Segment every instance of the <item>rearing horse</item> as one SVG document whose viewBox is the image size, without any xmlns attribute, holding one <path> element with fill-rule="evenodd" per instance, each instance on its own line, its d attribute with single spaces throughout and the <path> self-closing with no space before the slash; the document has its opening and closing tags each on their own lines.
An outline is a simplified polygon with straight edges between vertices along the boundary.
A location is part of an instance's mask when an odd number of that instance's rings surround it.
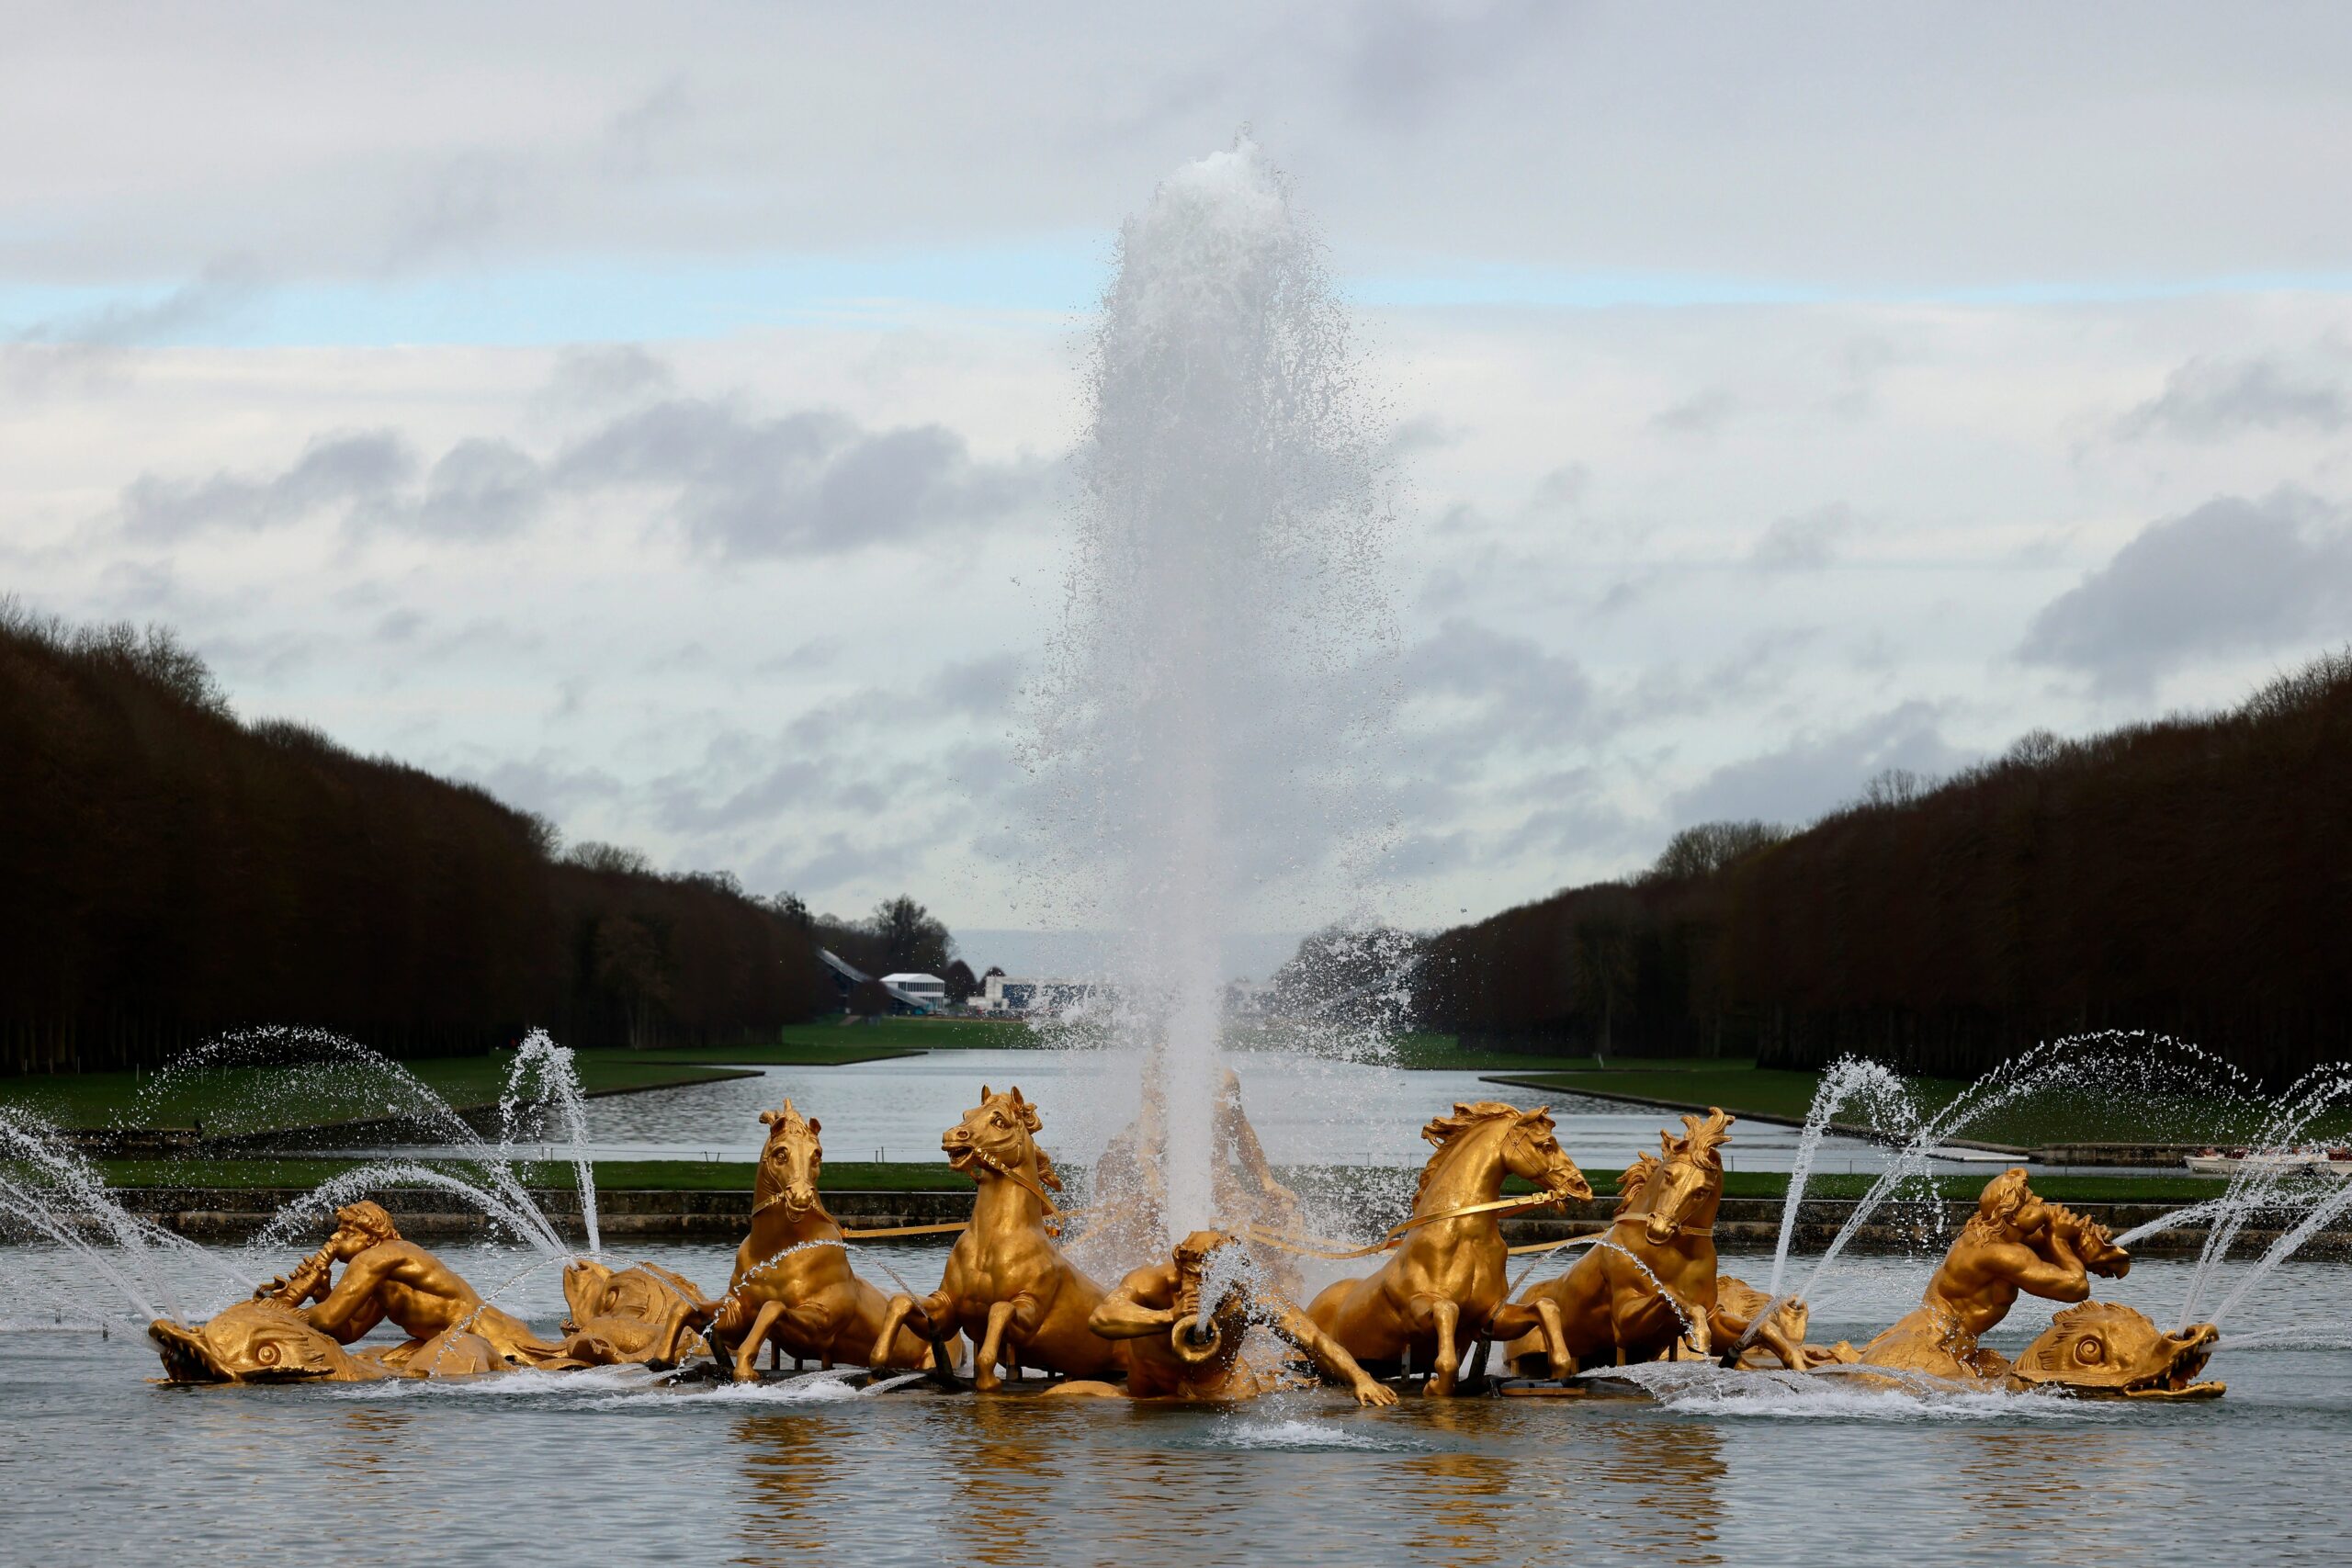
<svg viewBox="0 0 2352 1568">
<path fill-rule="evenodd" d="M 1712 1235 L 1724 1182 L 1721 1151 L 1735 1118 L 1713 1107 L 1704 1117 L 1685 1115 L 1685 1135 L 1659 1134 L 1663 1157 L 1641 1154 L 1620 1179 L 1620 1200 L 1604 1244 L 1592 1247 L 1569 1270 L 1522 1293 L 1522 1304 L 1555 1307 L 1563 1326 L 1561 1346 L 1542 1345 L 1532 1335 L 1510 1345 L 1505 1354 L 1524 1371 L 1535 1372 L 1534 1358 L 1541 1353 L 1553 1378 L 1562 1379 L 1607 1352 L 1617 1362 L 1655 1360 L 1681 1346 L 1705 1356 L 1717 1334 L 1745 1332 L 1747 1317 L 1731 1322 L 1719 1311 L 1716 1248 Z M 1792 1368 L 1803 1368 L 1805 1359 L 1778 1322 L 1767 1322 L 1756 1337 Z"/>
<path fill-rule="evenodd" d="M 813 1358 L 828 1369 L 838 1359 L 899 1369 L 926 1366 L 932 1350 L 910 1333 L 884 1334 L 887 1303 L 880 1291 L 854 1273 L 842 1242 L 843 1230 L 823 1206 L 817 1189 L 822 1156 L 819 1121 L 802 1118 L 788 1098 L 781 1111 L 763 1112 L 759 1120 L 769 1129 L 755 1176 L 751 1229 L 737 1254 L 729 1291 L 711 1333 L 735 1348 L 733 1372 L 738 1381 L 751 1381 L 761 1345 L 771 1341 L 797 1358 Z M 875 1356 L 877 1340 L 887 1353 Z"/>
<path fill-rule="evenodd" d="M 981 1103 L 941 1139 L 952 1168 L 971 1177 L 978 1187 L 972 1219 L 958 1237 L 948 1259 L 940 1290 L 919 1302 L 905 1294 L 891 1297 L 874 1348 L 874 1366 L 881 1367 L 888 1337 L 908 1324 L 925 1337 L 943 1341 L 959 1331 L 977 1341 L 973 1387 L 986 1393 L 1001 1386 L 997 1365 L 1033 1365 L 1073 1378 L 1105 1378 L 1125 1372 L 1124 1347 L 1093 1334 L 1088 1321 L 1107 1292 L 1065 1257 L 1046 1223 L 1054 1209 L 1047 1191 L 1061 1187 L 1053 1165 L 1033 1138 L 1042 1120 L 1016 1086 L 1001 1095 L 983 1086 Z"/>
<path fill-rule="evenodd" d="M 1532 1332 L 1548 1339 L 1557 1332 L 1542 1307 L 1506 1305 L 1508 1252 L 1499 1229 L 1500 1213 L 1591 1195 L 1589 1184 L 1557 1142 L 1547 1107 L 1526 1112 L 1498 1102 L 1456 1103 L 1453 1115 L 1430 1121 L 1421 1134 L 1436 1147 L 1420 1178 L 1411 1219 L 1399 1228 L 1403 1242 L 1376 1274 L 1336 1282 L 1318 1294 L 1307 1309 L 1313 1321 L 1360 1361 L 1395 1361 L 1409 1351 L 1435 1367 L 1423 1392 L 1439 1397 L 1453 1393 L 1464 1347 L 1480 1337 L 1510 1338 Z M 1517 1174 L 1543 1190 L 1531 1199 L 1504 1201 L 1499 1196 L 1506 1174 Z"/>
</svg>

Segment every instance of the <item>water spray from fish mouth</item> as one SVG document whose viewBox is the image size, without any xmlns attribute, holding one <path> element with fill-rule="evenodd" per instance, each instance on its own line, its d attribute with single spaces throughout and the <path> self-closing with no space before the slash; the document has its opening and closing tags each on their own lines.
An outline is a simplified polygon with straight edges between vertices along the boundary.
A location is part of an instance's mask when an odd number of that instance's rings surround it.
<svg viewBox="0 0 2352 1568">
<path fill-rule="evenodd" d="M 1114 1037 L 1152 1053 L 1147 1072 L 1160 1096 L 1164 1222 L 1170 1240 L 1209 1223 L 1227 937 L 1268 920 L 1283 897 L 1327 914 L 1364 824 L 1363 752 L 1383 712 L 1367 672 L 1393 634 L 1381 567 L 1390 518 L 1378 422 L 1370 412 L 1349 325 L 1281 173 L 1248 141 L 1177 170 L 1125 229 L 1092 349 L 1093 419 L 1078 457 L 1082 491 L 1065 623 L 1030 699 L 1035 724 L 1023 755 L 1046 787 L 1040 897 L 1066 909 L 1062 924 L 1113 930 Z"/>
</svg>

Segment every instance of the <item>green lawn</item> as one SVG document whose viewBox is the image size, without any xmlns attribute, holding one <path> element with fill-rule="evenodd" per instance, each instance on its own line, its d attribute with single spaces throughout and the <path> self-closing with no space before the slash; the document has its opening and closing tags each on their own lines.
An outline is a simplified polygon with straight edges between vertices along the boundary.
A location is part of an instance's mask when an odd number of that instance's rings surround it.
<svg viewBox="0 0 2352 1568">
<path fill-rule="evenodd" d="M 400 1104 L 382 1082 L 343 1071 L 237 1066 L 183 1076 L 159 1093 L 154 1074 L 114 1072 L 0 1078 L 0 1104 L 21 1106 L 62 1126 L 83 1128 L 126 1126 L 187 1128 L 200 1124 L 206 1132 L 231 1135 L 382 1115 Z M 736 1075 L 650 1053 L 590 1052 L 576 1058 L 583 1087 L 592 1091 L 663 1087 L 716 1081 Z M 400 1065 L 455 1108 L 461 1110 L 496 1103 L 504 1086 L 510 1057 L 503 1055 L 413 1060 Z"/>
<path fill-rule="evenodd" d="M 107 1072 L 0 1078 L 0 1104 L 23 1107 L 62 1127 L 189 1127 L 229 1135 L 382 1115 L 390 1102 L 381 1089 L 346 1072 L 237 1066 L 185 1077 L 159 1094 L 153 1073 Z M 928 1050 L 1023 1047 L 1036 1042 L 1023 1024 L 960 1020 L 893 1019 L 850 1026 L 828 1022 L 788 1027 L 774 1039 L 701 1048 L 637 1052 L 616 1049 L 580 1050 L 573 1057 L 584 1089 L 591 1093 L 680 1086 L 722 1080 L 724 1066 L 830 1066 L 916 1055 Z M 511 1056 L 493 1055 L 412 1060 L 400 1064 L 453 1107 L 463 1110 L 496 1103 L 504 1087 Z"/>
<path fill-rule="evenodd" d="M 1952 1135 L 2031 1148 L 2068 1143 L 2227 1143 L 2252 1134 L 2244 1111 L 2213 1100 L 2177 1095 L 2093 1095 L 2078 1092 L 2030 1093 L 2014 1104 L 1993 1109 L 1955 1128 Z M 1512 1067 L 1495 1070 L 1541 1088 L 1629 1096 L 1668 1103 L 1717 1105 L 1736 1114 L 1753 1113 L 1801 1122 L 1809 1112 L 1820 1078 L 1815 1072 L 1760 1068 L 1752 1063 L 1714 1060 L 1645 1062 L 1603 1069 L 1549 1070 Z M 1918 1106 L 1940 1110 L 1969 1086 L 1962 1080 L 1915 1077 L 1905 1080 Z M 1836 1114 L 1840 1122 L 1874 1123 L 1865 1106 L 1849 1103 Z M 2341 1135 L 2342 1118 L 2313 1126 L 2313 1137 Z"/>
</svg>

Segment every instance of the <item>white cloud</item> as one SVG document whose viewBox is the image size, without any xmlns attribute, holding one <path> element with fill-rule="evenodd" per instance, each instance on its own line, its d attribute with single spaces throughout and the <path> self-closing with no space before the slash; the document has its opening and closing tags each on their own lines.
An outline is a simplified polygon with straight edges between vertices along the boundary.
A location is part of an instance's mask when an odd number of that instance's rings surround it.
<svg viewBox="0 0 2352 1568">
<path fill-rule="evenodd" d="M 1985 30 L 1973 13 L 1440 6 L 1231 6 L 1138 13 L 1108 29 L 1074 6 L 941 10 L 913 28 L 881 10 L 465 7 L 321 13 L 294 39 L 264 12 L 156 13 L 127 34 L 85 6 L 23 17 L 0 63 L 1 563 L 42 608 L 174 620 L 221 667 L 241 705 L 477 779 L 592 836 L 854 910 L 908 886 L 965 925 L 1012 924 L 1023 779 L 1009 763 L 1007 699 L 1060 608 L 1055 461 L 1083 423 L 1084 367 L 1070 311 L 1100 285 L 1114 227 L 1168 170 L 1253 122 L 1322 226 L 1335 275 L 1360 296 L 1412 498 L 1391 571 L 1402 592 L 1396 739 L 1369 802 L 1397 821 L 1389 913 L 1428 923 L 1643 864 L 1696 815 L 1801 817 L 1851 795 L 1882 766 L 1941 769 L 2041 724 L 2066 732 L 2235 694 L 2274 664 L 2345 636 L 2352 328 L 2352 31 L 2329 6 L 2275 7 L 2256 33 L 2218 14 L 2165 9 L 2124 30 L 2058 9 Z M 1545 308 L 1594 277 L 1648 305 Z"/>
</svg>

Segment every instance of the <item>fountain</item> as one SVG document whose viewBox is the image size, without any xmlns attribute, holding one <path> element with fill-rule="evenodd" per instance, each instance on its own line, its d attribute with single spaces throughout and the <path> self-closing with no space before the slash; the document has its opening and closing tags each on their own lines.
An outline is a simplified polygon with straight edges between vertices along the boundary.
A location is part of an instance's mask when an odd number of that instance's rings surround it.
<svg viewBox="0 0 2352 1568">
<path fill-rule="evenodd" d="M 1114 931 L 1113 1036 L 1148 1046 L 1145 1076 L 1165 1143 L 1151 1195 L 1163 1245 L 1210 1224 L 1217 1210 L 1215 1170 L 1225 985 L 1223 940 L 1310 886 L 1342 875 L 1366 818 L 1355 758 L 1380 726 L 1383 705 L 1366 666 L 1390 622 L 1380 564 L 1387 515 L 1377 422 L 1370 417 L 1350 329 L 1282 176 L 1248 141 L 1176 171 L 1121 233 L 1118 271 L 1106 294 L 1092 355 L 1093 418 L 1078 463 L 1084 492 L 1065 620 L 1033 699 L 1036 723 L 1023 751 L 1051 801 L 1040 829 L 1041 898 L 1059 910 L 1054 923 Z"/>
</svg>

